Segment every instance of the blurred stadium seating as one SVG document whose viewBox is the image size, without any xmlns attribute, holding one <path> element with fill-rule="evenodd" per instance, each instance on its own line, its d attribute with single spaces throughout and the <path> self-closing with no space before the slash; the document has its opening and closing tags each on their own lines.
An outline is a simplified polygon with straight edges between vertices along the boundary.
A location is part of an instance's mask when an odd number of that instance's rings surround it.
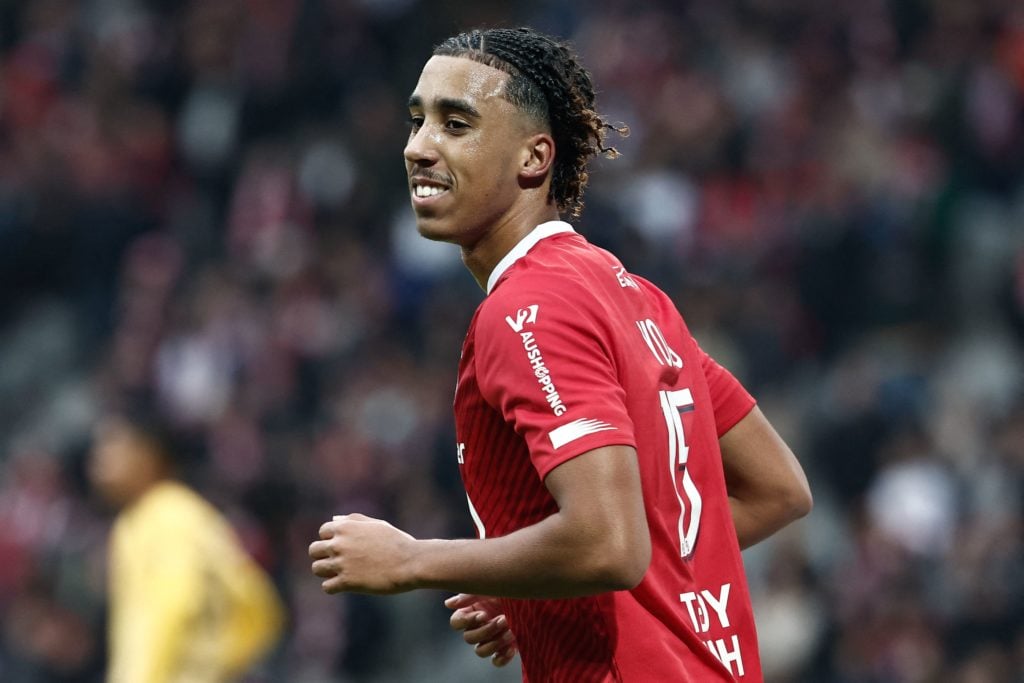
<svg viewBox="0 0 1024 683">
<path fill-rule="evenodd" d="M 517 680 L 514 669 L 495 676 L 450 632 L 438 593 L 383 599 L 323 596 L 305 551 L 322 520 L 348 510 L 380 515 L 418 536 L 471 534 L 455 463 L 450 406 L 461 337 L 480 295 L 451 246 L 425 243 L 414 234 L 402 164 L 404 102 L 432 45 L 462 27 L 524 23 L 571 38 L 594 73 L 602 109 L 631 127 L 619 160 L 596 162 L 580 229 L 671 293 L 704 346 L 745 381 L 804 462 L 817 500 L 813 516 L 747 555 L 768 681 L 1013 683 L 1024 678 L 1024 7 L 1012 0 L 719 0 L 495 2 L 392 0 L 0 0 L 0 623 L 0 680 L 13 683 L 99 681 L 103 666 L 103 546 L 110 516 L 89 495 L 81 469 L 91 425 L 103 407 L 155 397 L 201 455 L 191 480 L 227 513 L 284 592 L 293 616 L 285 644 L 253 682 Z"/>
</svg>

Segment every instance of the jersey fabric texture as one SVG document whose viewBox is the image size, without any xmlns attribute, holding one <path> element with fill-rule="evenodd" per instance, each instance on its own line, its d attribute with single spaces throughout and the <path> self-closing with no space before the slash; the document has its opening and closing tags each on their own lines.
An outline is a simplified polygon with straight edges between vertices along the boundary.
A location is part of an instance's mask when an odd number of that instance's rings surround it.
<svg viewBox="0 0 1024 683">
<path fill-rule="evenodd" d="M 110 655 L 107 683 L 219 683 L 236 679 L 273 645 L 282 629 L 283 607 L 267 575 L 246 553 L 226 520 L 208 503 L 183 484 L 168 481 L 158 484 L 116 518 L 110 546 Z"/>
<path fill-rule="evenodd" d="M 755 402 L 737 381 L 698 347 L 672 301 L 652 284 L 628 272 L 613 255 L 590 244 L 564 222 L 549 222 L 537 227 L 498 264 L 488 283 L 488 294 L 473 318 L 463 346 L 454 406 L 459 460 L 471 512 L 480 538 L 506 535 L 557 512 L 557 505 L 542 481 L 551 470 L 570 459 L 602 446 L 624 445 L 636 448 L 653 557 L 642 583 L 632 590 L 561 600 L 503 600 L 504 609 L 520 648 L 524 679 L 536 683 L 556 681 L 694 682 L 762 680 L 752 609 L 726 491 L 718 438 L 750 412 Z"/>
</svg>

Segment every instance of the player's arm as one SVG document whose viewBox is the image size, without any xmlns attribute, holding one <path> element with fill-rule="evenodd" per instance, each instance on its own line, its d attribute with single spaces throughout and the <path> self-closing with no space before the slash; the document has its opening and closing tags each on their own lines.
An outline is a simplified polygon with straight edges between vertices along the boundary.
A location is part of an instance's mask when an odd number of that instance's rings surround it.
<svg viewBox="0 0 1024 683">
<path fill-rule="evenodd" d="M 230 592 L 232 611 L 225 624 L 222 645 L 218 652 L 222 669 L 232 681 L 240 676 L 271 648 L 280 636 L 284 623 L 284 607 L 270 578 L 256 562 L 247 554 L 233 534 L 225 534 L 221 541 L 224 546 L 224 563 L 219 567 L 226 589 Z"/>
<path fill-rule="evenodd" d="M 723 435 L 719 441 L 732 515 L 741 549 L 750 547 L 810 512 L 813 502 L 807 479 L 797 459 L 756 405 L 751 411 Z"/>
<path fill-rule="evenodd" d="M 352 514 L 321 526 L 321 539 L 310 546 L 314 574 L 323 578 L 323 589 L 329 593 L 347 592 L 394 593 L 420 588 L 444 589 L 462 593 L 519 598 L 566 598 L 632 588 L 641 581 L 650 561 L 650 538 L 643 504 L 635 449 L 627 446 L 605 446 L 588 451 L 555 467 L 544 480 L 559 509 L 544 520 L 505 536 L 491 539 L 417 540 L 382 521 Z"/>
</svg>

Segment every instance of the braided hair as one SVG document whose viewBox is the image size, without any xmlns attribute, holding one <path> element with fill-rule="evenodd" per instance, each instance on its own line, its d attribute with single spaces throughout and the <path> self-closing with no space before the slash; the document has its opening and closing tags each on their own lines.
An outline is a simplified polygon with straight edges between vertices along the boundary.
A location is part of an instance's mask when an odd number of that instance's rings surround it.
<svg viewBox="0 0 1024 683">
<path fill-rule="evenodd" d="M 608 159 L 619 156 L 615 148 L 605 146 L 605 133 L 609 129 L 628 136 L 628 127 L 610 125 L 594 108 L 595 95 L 590 75 L 567 45 L 529 28 L 507 29 L 498 28 L 465 32 L 445 40 L 432 53 L 436 56 L 465 57 L 503 71 L 509 75 L 504 95 L 509 102 L 537 120 L 548 124 L 555 143 L 556 153 L 549 196 L 560 210 L 578 218 L 583 208 L 582 196 L 589 177 L 587 166 L 588 158 L 603 153 Z"/>
</svg>

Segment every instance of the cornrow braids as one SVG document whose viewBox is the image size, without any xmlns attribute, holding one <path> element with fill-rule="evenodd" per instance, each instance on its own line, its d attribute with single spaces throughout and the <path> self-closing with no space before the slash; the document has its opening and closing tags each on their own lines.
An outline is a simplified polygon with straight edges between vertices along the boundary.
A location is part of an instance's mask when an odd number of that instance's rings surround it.
<svg viewBox="0 0 1024 683">
<path fill-rule="evenodd" d="M 595 94 L 590 75 L 567 45 L 549 36 L 525 28 L 473 30 L 447 39 L 434 49 L 434 56 L 465 57 L 498 69 L 509 75 L 505 91 L 505 98 L 527 114 L 548 125 L 555 143 L 556 153 L 549 196 L 560 210 L 578 218 L 582 211 L 584 190 L 589 177 L 587 164 L 590 157 L 600 154 L 612 159 L 620 155 L 614 147 L 605 146 L 606 133 L 609 129 L 628 136 L 628 127 L 611 125 L 594 109 Z"/>
</svg>

